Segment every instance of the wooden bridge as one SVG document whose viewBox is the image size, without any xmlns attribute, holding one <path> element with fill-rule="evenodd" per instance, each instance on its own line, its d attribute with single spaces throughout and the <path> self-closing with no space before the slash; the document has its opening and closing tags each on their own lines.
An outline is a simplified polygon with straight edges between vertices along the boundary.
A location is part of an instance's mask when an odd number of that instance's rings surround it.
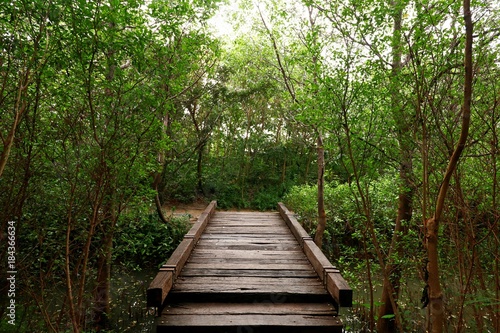
<svg viewBox="0 0 500 333">
<path fill-rule="evenodd" d="M 215 200 L 204 211 L 167 262 L 162 267 L 148 289 L 147 296 L 148 306 L 158 307 L 157 332 L 253 332 L 342 332 L 342 324 L 338 316 L 339 307 L 352 307 L 352 291 L 339 272 L 327 259 L 294 217 L 282 203 L 278 205 L 279 212 L 217 212 Z"/>
</svg>

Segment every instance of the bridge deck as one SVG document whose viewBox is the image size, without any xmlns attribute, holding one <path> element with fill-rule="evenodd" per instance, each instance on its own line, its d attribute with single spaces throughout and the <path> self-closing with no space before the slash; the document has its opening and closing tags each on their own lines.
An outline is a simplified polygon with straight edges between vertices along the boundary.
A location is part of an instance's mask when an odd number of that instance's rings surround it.
<svg viewBox="0 0 500 333">
<path fill-rule="evenodd" d="M 157 332 L 273 332 L 282 330 L 288 332 L 341 332 L 342 324 L 337 316 L 338 304 L 349 300 L 336 300 L 339 291 L 328 292 L 328 273 L 338 280 L 339 274 L 330 264 L 322 265 L 318 275 L 318 263 L 306 256 L 311 240 L 302 232 L 303 239 L 298 239 L 279 213 L 245 212 L 214 212 L 212 208 L 207 210 L 205 223 L 199 222 L 186 237 L 192 244 L 179 254 L 174 253 L 155 280 L 165 281 L 165 275 L 172 274 L 170 282 L 166 283 L 168 291 L 163 290 L 165 284 L 153 282 L 148 293 L 148 304 L 162 307 L 157 323 Z M 153 304 L 154 290 L 158 291 L 158 285 L 162 291 L 159 302 Z M 176 257 L 184 261 L 180 268 L 175 264 Z M 344 293 L 351 291 L 344 285 L 340 287 Z M 282 214 L 288 217 L 286 209 Z"/>
</svg>

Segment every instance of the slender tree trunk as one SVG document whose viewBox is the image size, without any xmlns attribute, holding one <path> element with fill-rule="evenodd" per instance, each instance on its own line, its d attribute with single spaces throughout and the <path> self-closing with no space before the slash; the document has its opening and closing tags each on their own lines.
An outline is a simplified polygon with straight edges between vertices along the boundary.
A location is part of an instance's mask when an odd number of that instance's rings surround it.
<svg viewBox="0 0 500 333">
<path fill-rule="evenodd" d="M 318 196 L 317 194 L 318 202 L 318 220 L 317 227 L 314 239 L 315 244 L 321 249 L 322 245 L 323 235 L 326 228 L 326 216 L 324 200 L 324 175 L 325 169 L 324 152 L 324 148 L 323 144 L 322 135 L 318 133 L 317 145 L 318 155 Z"/>
<path fill-rule="evenodd" d="M 72 185 L 69 205 L 68 206 L 68 215 L 66 239 L 65 256 L 65 275 L 66 281 L 67 297 L 69 305 L 69 310 L 70 318 L 73 330 L 73 333 L 80 333 L 80 328 L 78 316 L 75 310 L 75 305 L 73 293 L 73 282 L 71 276 L 71 270 L 70 266 L 71 262 L 71 248 L 70 250 L 71 237 L 70 239 L 73 222 L 72 217 L 73 197 L 75 189 L 75 185 Z"/>
<path fill-rule="evenodd" d="M 110 328 L 109 318 L 110 308 L 111 270 L 112 248 L 114 229 L 112 225 L 108 225 L 108 227 L 103 229 L 105 233 L 103 247 L 98 258 L 98 267 L 97 284 L 94 299 L 94 322 L 97 329 L 99 331 L 103 329 L 106 330 Z M 111 221 L 108 221 L 107 224 L 115 224 Z"/>
<path fill-rule="evenodd" d="M 197 157 L 197 189 L 198 193 L 202 195 L 204 194 L 203 185 L 203 173 L 202 175 L 203 167 L 203 151 L 205 146 L 204 144 L 199 147 Z"/>
<path fill-rule="evenodd" d="M 412 216 L 412 204 L 414 191 L 410 179 L 413 167 L 412 159 L 413 159 L 412 149 L 409 145 L 406 136 L 409 136 L 410 125 L 407 120 L 400 104 L 397 92 L 399 85 L 399 76 L 402 65 L 402 51 L 401 40 L 402 18 L 403 9 L 398 0 L 394 0 L 391 4 L 395 11 L 393 17 L 394 22 L 392 42 L 391 104 L 393 115 L 398 126 L 398 132 L 400 152 L 400 165 L 399 176 L 401 183 L 399 190 L 398 201 L 398 208 L 394 231 L 386 263 L 381 301 L 381 305 L 379 309 L 377 327 L 378 332 L 383 333 L 394 332 L 402 327 L 396 327 L 397 321 L 393 319 L 398 315 L 397 303 L 401 273 L 400 265 L 393 262 L 394 256 L 401 257 L 403 253 L 401 241 L 401 236 L 407 232 L 404 223 L 410 221 Z"/>
<path fill-rule="evenodd" d="M 470 6 L 470 0 L 463 0 L 463 10 L 466 32 L 465 58 L 464 61 L 465 72 L 464 93 L 464 101 L 462 109 L 462 126 L 459 140 L 455 149 L 450 158 L 436 201 L 434 216 L 428 219 L 425 224 L 425 237 L 428 259 L 428 264 L 429 280 L 428 278 L 429 291 L 431 330 L 434 333 L 443 333 L 445 321 L 444 302 L 439 276 L 439 259 L 438 244 L 439 226 L 450 181 L 463 151 L 467 140 L 470 124 L 471 104 L 473 73 L 472 60 L 473 27 Z"/>
<path fill-rule="evenodd" d="M 21 120 L 23 114 L 27 108 L 26 102 L 22 100 L 23 95 L 27 89 L 30 82 L 29 77 L 30 73 L 28 69 L 24 77 L 20 79 L 16 100 L 15 109 L 15 115 L 9 132 L 6 138 L 3 142 L 3 149 L 0 155 L 0 180 L 3 173 L 9 157 L 11 149 L 13 144 L 16 131 L 19 124 Z"/>
</svg>

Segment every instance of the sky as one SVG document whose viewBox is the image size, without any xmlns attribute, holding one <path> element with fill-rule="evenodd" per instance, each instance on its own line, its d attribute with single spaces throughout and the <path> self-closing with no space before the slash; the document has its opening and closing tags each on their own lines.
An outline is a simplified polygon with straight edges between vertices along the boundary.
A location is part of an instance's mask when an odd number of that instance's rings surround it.
<svg viewBox="0 0 500 333">
<path fill-rule="evenodd" d="M 232 23 L 229 22 L 229 18 L 231 14 L 237 11 L 238 7 L 238 2 L 233 1 L 229 4 L 223 4 L 220 6 L 218 11 L 208 22 L 211 28 L 214 33 L 215 37 L 226 38 L 234 37 L 235 33 Z"/>
</svg>

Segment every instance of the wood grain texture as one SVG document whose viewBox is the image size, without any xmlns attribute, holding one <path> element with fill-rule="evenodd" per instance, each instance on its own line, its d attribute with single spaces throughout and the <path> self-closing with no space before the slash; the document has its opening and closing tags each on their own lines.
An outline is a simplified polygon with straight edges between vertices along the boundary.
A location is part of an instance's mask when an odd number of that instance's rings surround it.
<svg viewBox="0 0 500 333">
<path fill-rule="evenodd" d="M 163 315 L 157 319 L 158 332 L 288 332 L 299 332 L 303 333 L 314 332 L 341 332 L 342 324 L 336 314 L 335 307 L 329 303 L 266 303 L 234 303 L 229 306 L 219 303 L 177 303 L 169 305 L 164 311 Z"/>
<path fill-rule="evenodd" d="M 171 290 L 173 283 L 173 272 L 159 272 L 156 276 L 150 285 L 147 291 L 147 307 L 160 307 L 167 296 L 168 292 Z"/>
</svg>

